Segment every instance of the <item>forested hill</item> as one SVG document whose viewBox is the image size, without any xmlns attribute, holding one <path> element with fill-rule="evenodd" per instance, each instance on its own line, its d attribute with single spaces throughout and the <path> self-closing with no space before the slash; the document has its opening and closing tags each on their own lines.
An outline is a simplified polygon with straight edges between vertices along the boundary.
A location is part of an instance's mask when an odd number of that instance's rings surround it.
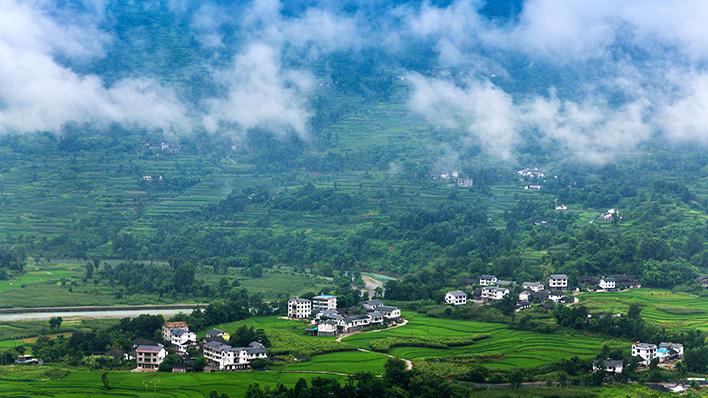
<svg viewBox="0 0 708 398">
<path fill-rule="evenodd" d="M 552 272 L 566 272 L 573 278 L 624 273 L 639 276 L 648 286 L 667 287 L 685 284 L 708 270 L 708 157 L 701 123 L 688 103 L 700 102 L 701 62 L 687 73 L 672 63 L 692 47 L 659 36 L 667 30 L 646 28 L 643 21 L 604 27 L 616 33 L 608 37 L 549 33 L 538 9 L 546 3 L 513 1 L 485 2 L 337 2 L 330 5 L 296 1 L 151 2 L 141 7 L 111 0 L 97 7 L 82 1 L 61 2 L 68 11 L 53 7 L 11 7 L 25 21 L 42 20 L 36 43 L 7 42 L 20 65 L 0 75 L 13 89 L 0 92 L 0 275 L 18 274 L 28 258 L 164 260 L 172 267 L 202 265 L 256 269 L 287 265 L 329 276 L 371 269 L 409 277 L 403 284 L 424 281 L 434 287 L 415 294 L 433 296 L 438 288 L 457 285 L 457 279 L 487 273 L 518 281 L 542 279 Z M 58 77 L 43 84 L 62 88 L 72 96 L 25 90 L 27 75 Z M 28 51 L 60 73 L 48 73 L 20 56 Z M 531 168 L 531 177 L 516 173 Z"/>
</svg>

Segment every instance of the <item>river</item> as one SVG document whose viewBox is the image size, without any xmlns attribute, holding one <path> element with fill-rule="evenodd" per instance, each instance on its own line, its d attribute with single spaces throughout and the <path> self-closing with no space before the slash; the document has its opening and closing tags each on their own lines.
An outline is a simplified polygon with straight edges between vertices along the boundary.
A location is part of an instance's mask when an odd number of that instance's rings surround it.
<svg viewBox="0 0 708 398">
<path fill-rule="evenodd" d="M 198 308 L 200 305 L 186 306 L 147 306 L 143 308 L 137 307 L 126 308 L 116 307 L 112 308 L 108 307 L 99 308 L 95 307 L 87 308 L 76 307 L 78 308 L 63 307 L 55 309 L 15 309 L 5 312 L 0 312 L 0 322 L 39 320 L 45 320 L 55 317 L 61 317 L 65 320 L 72 319 L 122 318 L 127 318 L 136 317 L 142 314 L 172 316 L 180 313 L 190 313 L 194 308 Z"/>
</svg>

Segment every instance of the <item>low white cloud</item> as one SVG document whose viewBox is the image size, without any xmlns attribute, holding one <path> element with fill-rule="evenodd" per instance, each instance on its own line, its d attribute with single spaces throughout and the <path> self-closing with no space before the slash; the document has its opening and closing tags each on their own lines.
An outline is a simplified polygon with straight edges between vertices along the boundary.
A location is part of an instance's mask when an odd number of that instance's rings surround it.
<svg viewBox="0 0 708 398">
<path fill-rule="evenodd" d="M 103 46 L 107 39 L 88 18 L 77 18 L 77 24 L 67 21 L 61 24 L 51 17 L 49 9 L 43 8 L 44 3 L 7 1 L 0 3 L 0 92 L 0 132 L 20 132 L 42 130 L 59 131 L 68 123 L 103 125 L 117 123 L 170 130 L 186 128 L 189 124 L 185 116 L 186 110 L 171 90 L 152 80 L 143 78 L 127 79 L 108 85 L 96 74 L 80 74 L 57 61 L 57 57 L 65 57 L 80 63 L 104 55 Z"/>
<path fill-rule="evenodd" d="M 451 129 L 463 129 L 468 134 L 467 138 L 480 146 L 486 151 L 506 159 L 511 158 L 513 147 L 518 139 L 519 120 L 517 110 L 510 95 L 489 82 L 473 80 L 462 87 L 444 79 L 426 78 L 416 73 L 408 74 L 407 79 L 413 87 L 409 102 L 409 108 L 422 116 L 431 123 L 440 127 Z"/>
<path fill-rule="evenodd" d="M 263 128 L 282 133 L 294 132 L 304 138 L 308 137 L 307 123 L 311 115 L 308 107 L 307 100 L 314 87 L 314 78 L 308 72 L 283 68 L 278 50 L 264 43 L 255 43 L 248 46 L 244 51 L 237 55 L 231 67 L 217 73 L 216 78 L 227 93 L 224 98 L 212 98 L 207 101 L 207 112 L 204 118 L 204 124 L 208 131 L 224 130 L 239 132 L 254 128 Z"/>
</svg>

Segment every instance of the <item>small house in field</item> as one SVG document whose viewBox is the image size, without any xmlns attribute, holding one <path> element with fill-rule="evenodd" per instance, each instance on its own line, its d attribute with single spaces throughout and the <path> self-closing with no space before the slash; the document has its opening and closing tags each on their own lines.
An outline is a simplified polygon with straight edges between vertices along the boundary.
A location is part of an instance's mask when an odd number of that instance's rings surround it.
<svg viewBox="0 0 708 398">
<path fill-rule="evenodd" d="M 528 184 L 524 186 L 525 191 L 526 190 L 534 190 L 538 191 L 542 189 L 542 185 L 536 184 Z"/>
<path fill-rule="evenodd" d="M 604 360 L 598 360 L 593 363 L 593 371 L 602 371 L 608 373 L 613 373 L 618 374 L 622 373 L 623 369 L 623 360 L 616 360 L 606 359 Z"/>
<path fill-rule="evenodd" d="M 661 362 L 672 360 L 679 359 L 683 356 L 684 350 L 683 345 L 678 343 L 665 342 L 661 342 L 657 349 L 657 356 Z"/>
<path fill-rule="evenodd" d="M 467 301 L 467 297 L 466 293 L 460 290 L 451 291 L 446 293 L 444 300 L 446 304 L 456 306 L 461 305 L 465 305 Z"/>
<path fill-rule="evenodd" d="M 472 188 L 473 186 L 473 179 L 471 178 L 457 178 L 456 182 L 458 187 L 467 188 Z"/>
</svg>

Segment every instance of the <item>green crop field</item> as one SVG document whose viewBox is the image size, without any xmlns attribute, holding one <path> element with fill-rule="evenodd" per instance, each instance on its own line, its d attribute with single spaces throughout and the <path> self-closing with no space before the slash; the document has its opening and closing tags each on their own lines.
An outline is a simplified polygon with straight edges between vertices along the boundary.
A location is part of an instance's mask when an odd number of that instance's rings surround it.
<svg viewBox="0 0 708 398">
<path fill-rule="evenodd" d="M 107 391 L 103 388 L 100 371 L 83 371 L 73 370 L 68 372 L 50 367 L 26 368 L 8 366 L 0 368 L 0 397 L 22 397 L 35 396 L 68 398 L 73 397 L 134 397 L 167 398 L 206 397 L 212 391 L 225 392 L 234 397 L 242 397 L 250 384 L 259 383 L 262 387 L 269 386 L 273 387 L 279 384 L 292 385 L 300 378 L 310 379 L 319 375 L 310 373 L 256 372 L 202 373 L 175 374 L 171 373 L 149 373 L 109 372 L 111 390 Z M 330 378 L 337 378 L 343 381 L 342 377 L 335 375 L 326 375 Z"/>
<path fill-rule="evenodd" d="M 631 303 L 637 303 L 641 305 L 643 318 L 650 322 L 656 323 L 669 329 L 699 329 L 708 332 L 708 297 L 685 293 L 675 293 L 668 290 L 640 288 L 622 292 L 589 292 L 580 294 L 580 304 L 586 305 L 591 311 L 605 311 L 625 313 Z"/>
<path fill-rule="evenodd" d="M 433 318 L 418 314 L 405 313 L 405 317 L 410 321 L 405 326 L 380 332 L 362 333 L 344 338 L 343 342 L 358 348 L 371 349 L 375 341 L 386 338 L 401 339 L 416 337 L 434 338 L 440 341 L 474 335 L 486 335 L 490 337 L 467 345 L 445 348 L 413 347 L 395 347 L 390 350 L 389 354 L 414 361 L 435 359 L 440 360 L 478 363 L 493 369 L 506 369 L 514 367 L 529 368 L 539 366 L 576 356 L 587 358 L 595 356 L 605 343 L 620 347 L 624 345 L 618 340 L 606 340 L 596 337 L 564 333 L 548 334 L 510 329 L 502 324 Z"/>
</svg>

